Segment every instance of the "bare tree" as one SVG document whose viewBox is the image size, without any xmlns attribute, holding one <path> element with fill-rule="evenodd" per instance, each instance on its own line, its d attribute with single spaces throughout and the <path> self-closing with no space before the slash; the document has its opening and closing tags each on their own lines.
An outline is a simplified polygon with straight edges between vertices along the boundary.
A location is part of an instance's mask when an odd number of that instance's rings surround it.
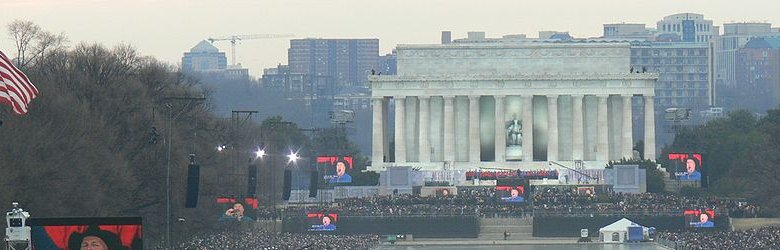
<svg viewBox="0 0 780 250">
<path fill-rule="evenodd" d="M 22 67 L 28 62 L 26 59 L 26 54 L 34 39 L 38 36 L 41 31 L 40 27 L 31 21 L 14 20 L 13 22 L 8 25 L 8 30 L 9 34 L 14 41 L 17 49 L 17 65 Z"/>
<path fill-rule="evenodd" d="M 36 24 L 30 21 L 15 20 L 8 25 L 8 32 L 14 41 L 17 51 L 17 66 L 24 67 L 37 60 L 41 60 L 45 58 L 47 52 L 64 47 L 68 40 L 64 33 L 56 34 L 43 30 Z"/>
</svg>

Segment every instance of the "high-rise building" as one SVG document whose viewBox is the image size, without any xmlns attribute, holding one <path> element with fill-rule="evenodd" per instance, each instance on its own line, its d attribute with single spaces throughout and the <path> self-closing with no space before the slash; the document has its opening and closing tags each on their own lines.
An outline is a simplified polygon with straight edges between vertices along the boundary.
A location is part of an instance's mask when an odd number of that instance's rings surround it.
<svg viewBox="0 0 780 250">
<path fill-rule="evenodd" d="M 380 73 L 384 75 L 395 75 L 397 72 L 397 54 L 395 50 L 393 50 L 393 52 L 380 57 L 380 62 L 378 63 L 378 67 L 376 71 L 378 73 Z"/>
<path fill-rule="evenodd" d="M 739 86 L 736 80 L 736 52 L 740 49 L 753 37 L 761 37 L 780 36 L 780 34 L 772 33 L 771 24 L 767 23 L 726 23 L 724 26 L 724 34 L 715 38 L 713 43 L 715 55 L 715 82 L 717 88 L 734 88 Z"/>
<path fill-rule="evenodd" d="M 681 13 L 664 17 L 662 20 L 657 22 L 657 31 L 659 35 L 668 34 L 674 34 L 679 36 L 681 42 L 708 42 L 713 37 L 718 35 L 718 26 L 713 26 L 712 20 L 705 20 L 703 15 L 692 13 Z"/>
<path fill-rule="evenodd" d="M 227 69 L 227 59 L 224 52 L 220 52 L 217 48 L 204 39 L 191 49 L 190 52 L 185 52 L 182 61 L 182 69 L 184 73 L 219 71 Z"/>
<path fill-rule="evenodd" d="M 324 39 L 308 38 L 306 39 L 294 39 L 290 41 L 290 47 L 288 50 L 288 64 L 292 73 L 299 73 L 314 76 L 325 76 L 332 77 L 335 83 L 335 88 L 352 86 L 359 87 L 367 87 L 367 77 L 372 69 L 376 69 L 379 61 L 379 39 Z"/>
<path fill-rule="evenodd" d="M 755 113 L 764 113 L 769 109 L 776 108 L 780 101 L 780 48 L 780 38 L 765 38 L 757 37 L 750 40 L 741 48 L 736 53 L 736 66 L 735 75 L 738 85 L 724 90 L 731 94 L 723 97 L 724 104 L 730 107 L 749 110 Z"/>
<path fill-rule="evenodd" d="M 311 106 L 313 101 L 324 98 L 323 95 L 331 92 L 333 87 L 333 78 L 329 76 L 318 76 L 300 73 L 291 72 L 289 65 L 280 65 L 275 68 L 271 68 L 265 69 L 261 81 L 263 87 L 275 89 L 283 94 L 285 98 L 292 100 L 292 99 L 303 100 L 305 106 Z"/>
<path fill-rule="evenodd" d="M 669 108 L 689 109 L 692 114 L 686 124 L 697 124 L 702 122 L 701 117 L 694 115 L 709 110 L 709 100 L 711 92 L 711 87 L 709 83 L 709 48 L 708 43 L 662 42 L 633 41 L 631 48 L 631 63 L 634 71 L 659 73 L 659 77 L 655 85 L 656 124 L 658 128 L 669 128 L 675 125 L 670 121 L 665 120 L 664 111 Z M 655 132 L 658 145 L 662 145 L 673 142 L 674 130 L 664 130 L 660 129 Z"/>
</svg>

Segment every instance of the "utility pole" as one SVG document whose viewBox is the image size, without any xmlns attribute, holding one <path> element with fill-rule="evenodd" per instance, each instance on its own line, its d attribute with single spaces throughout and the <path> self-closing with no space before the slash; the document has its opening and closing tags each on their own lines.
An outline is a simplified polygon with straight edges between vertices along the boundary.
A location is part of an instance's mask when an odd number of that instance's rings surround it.
<svg viewBox="0 0 780 250">
<path fill-rule="evenodd" d="M 162 99 L 167 102 L 165 106 L 167 107 L 169 112 L 168 135 L 167 161 L 166 166 L 166 243 L 167 249 L 171 249 L 171 230 L 170 226 L 171 220 L 171 173 L 170 169 L 172 148 L 173 125 L 173 121 L 186 111 L 189 106 L 206 99 L 202 97 L 172 96 L 174 97 L 166 97 Z M 173 102 L 185 102 L 185 104 L 180 108 L 174 116 Z"/>
<path fill-rule="evenodd" d="M 231 136 L 231 142 L 233 149 L 234 158 L 233 159 L 233 166 L 231 175 L 233 180 L 229 180 L 232 192 L 234 192 L 237 199 L 241 194 L 241 190 L 238 183 L 241 181 L 239 177 L 243 175 L 240 174 L 240 165 L 242 161 L 240 159 L 241 151 L 246 149 L 239 147 L 240 143 L 238 142 L 239 138 L 238 134 L 240 129 L 247 121 L 251 120 L 253 114 L 257 114 L 259 112 L 255 110 L 233 110 L 231 118 L 232 127 Z"/>
</svg>

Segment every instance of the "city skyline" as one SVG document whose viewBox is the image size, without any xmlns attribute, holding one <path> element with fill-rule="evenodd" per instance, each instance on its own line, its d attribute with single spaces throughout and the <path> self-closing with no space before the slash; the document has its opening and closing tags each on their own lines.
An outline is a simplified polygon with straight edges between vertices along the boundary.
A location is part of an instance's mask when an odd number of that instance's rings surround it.
<svg viewBox="0 0 780 250">
<path fill-rule="evenodd" d="M 605 23 L 643 23 L 652 29 L 664 16 L 687 12 L 702 14 L 717 26 L 730 22 L 769 22 L 776 28 L 780 19 L 769 7 L 776 3 L 766 0 L 748 0 L 740 3 L 749 8 L 731 8 L 728 1 L 657 1 L 648 6 L 641 1 L 628 1 L 605 0 L 578 2 L 555 0 L 542 2 L 494 1 L 490 4 L 476 5 L 472 3 L 437 0 L 423 1 L 400 0 L 388 1 L 331 0 L 251 1 L 247 0 L 220 2 L 217 6 L 213 1 L 155 0 L 130 1 L 86 0 L 5 0 L 0 3 L 0 9 L 4 10 L 0 22 L 4 26 L 0 36 L 0 49 L 13 52 L 14 44 L 7 32 L 6 25 L 16 19 L 31 21 L 54 33 L 64 33 L 70 40 L 70 46 L 83 42 L 97 42 L 110 47 L 124 42 L 133 45 L 145 56 L 151 56 L 179 67 L 182 55 L 199 42 L 210 37 L 225 36 L 236 34 L 296 34 L 294 39 L 309 38 L 379 38 L 381 55 L 388 53 L 398 44 L 439 43 L 441 30 L 452 31 L 453 39 L 464 38 L 467 31 L 484 31 L 488 37 L 498 37 L 508 34 L 525 34 L 529 37 L 536 37 L 538 32 L 546 30 L 567 31 L 577 38 L 601 36 Z M 290 38 L 242 41 L 237 47 L 237 59 L 255 77 L 262 75 L 262 69 L 286 63 Z M 215 42 L 215 47 L 230 55 L 230 42 Z"/>
</svg>

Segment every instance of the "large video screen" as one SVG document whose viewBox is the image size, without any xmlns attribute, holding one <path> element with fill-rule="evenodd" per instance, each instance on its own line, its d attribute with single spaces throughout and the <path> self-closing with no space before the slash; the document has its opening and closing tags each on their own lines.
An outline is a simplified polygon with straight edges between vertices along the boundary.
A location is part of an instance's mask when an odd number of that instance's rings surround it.
<svg viewBox="0 0 780 250">
<path fill-rule="evenodd" d="M 221 200 L 222 201 L 228 201 L 222 203 L 218 197 L 218 203 L 225 204 L 226 207 L 224 211 L 220 216 L 219 221 L 224 222 L 253 222 L 256 220 L 251 215 L 254 211 L 250 209 L 257 209 L 258 202 L 256 198 L 246 198 L 245 200 L 249 207 L 243 203 L 235 199 Z"/>
<path fill-rule="evenodd" d="M 142 219 L 139 217 L 128 217 L 114 218 L 93 217 L 89 218 L 36 218 L 30 219 L 29 223 L 31 227 L 31 240 L 33 245 L 33 249 L 40 250 L 70 250 L 87 249 L 86 247 L 92 246 L 96 249 L 117 249 L 138 250 L 143 249 L 143 232 Z"/>
<path fill-rule="evenodd" d="M 669 153 L 668 158 L 673 165 L 674 171 L 674 178 L 683 181 L 701 181 L 703 176 L 702 154 L 698 153 Z"/>
<path fill-rule="evenodd" d="M 333 231 L 337 230 L 338 214 L 334 213 L 307 213 L 307 221 L 309 226 L 306 231 Z"/>
<path fill-rule="evenodd" d="M 437 188 L 435 191 L 435 195 L 439 197 L 448 197 L 452 195 L 454 193 L 448 188 Z"/>
<path fill-rule="evenodd" d="M 502 201 L 507 202 L 515 203 L 516 202 L 525 202 L 525 190 L 523 185 L 514 185 L 512 186 L 496 186 L 496 192 L 498 196 Z"/>
<path fill-rule="evenodd" d="M 685 222 L 688 227 L 695 228 L 710 228 L 715 227 L 715 211 L 711 209 L 703 209 L 699 210 L 684 210 L 684 216 Z"/>
<path fill-rule="evenodd" d="M 353 158 L 350 156 L 318 156 L 317 159 L 318 164 L 325 164 L 325 169 L 323 178 L 325 179 L 327 183 L 351 183 L 352 181 L 351 175 L 353 168 Z"/>
</svg>

